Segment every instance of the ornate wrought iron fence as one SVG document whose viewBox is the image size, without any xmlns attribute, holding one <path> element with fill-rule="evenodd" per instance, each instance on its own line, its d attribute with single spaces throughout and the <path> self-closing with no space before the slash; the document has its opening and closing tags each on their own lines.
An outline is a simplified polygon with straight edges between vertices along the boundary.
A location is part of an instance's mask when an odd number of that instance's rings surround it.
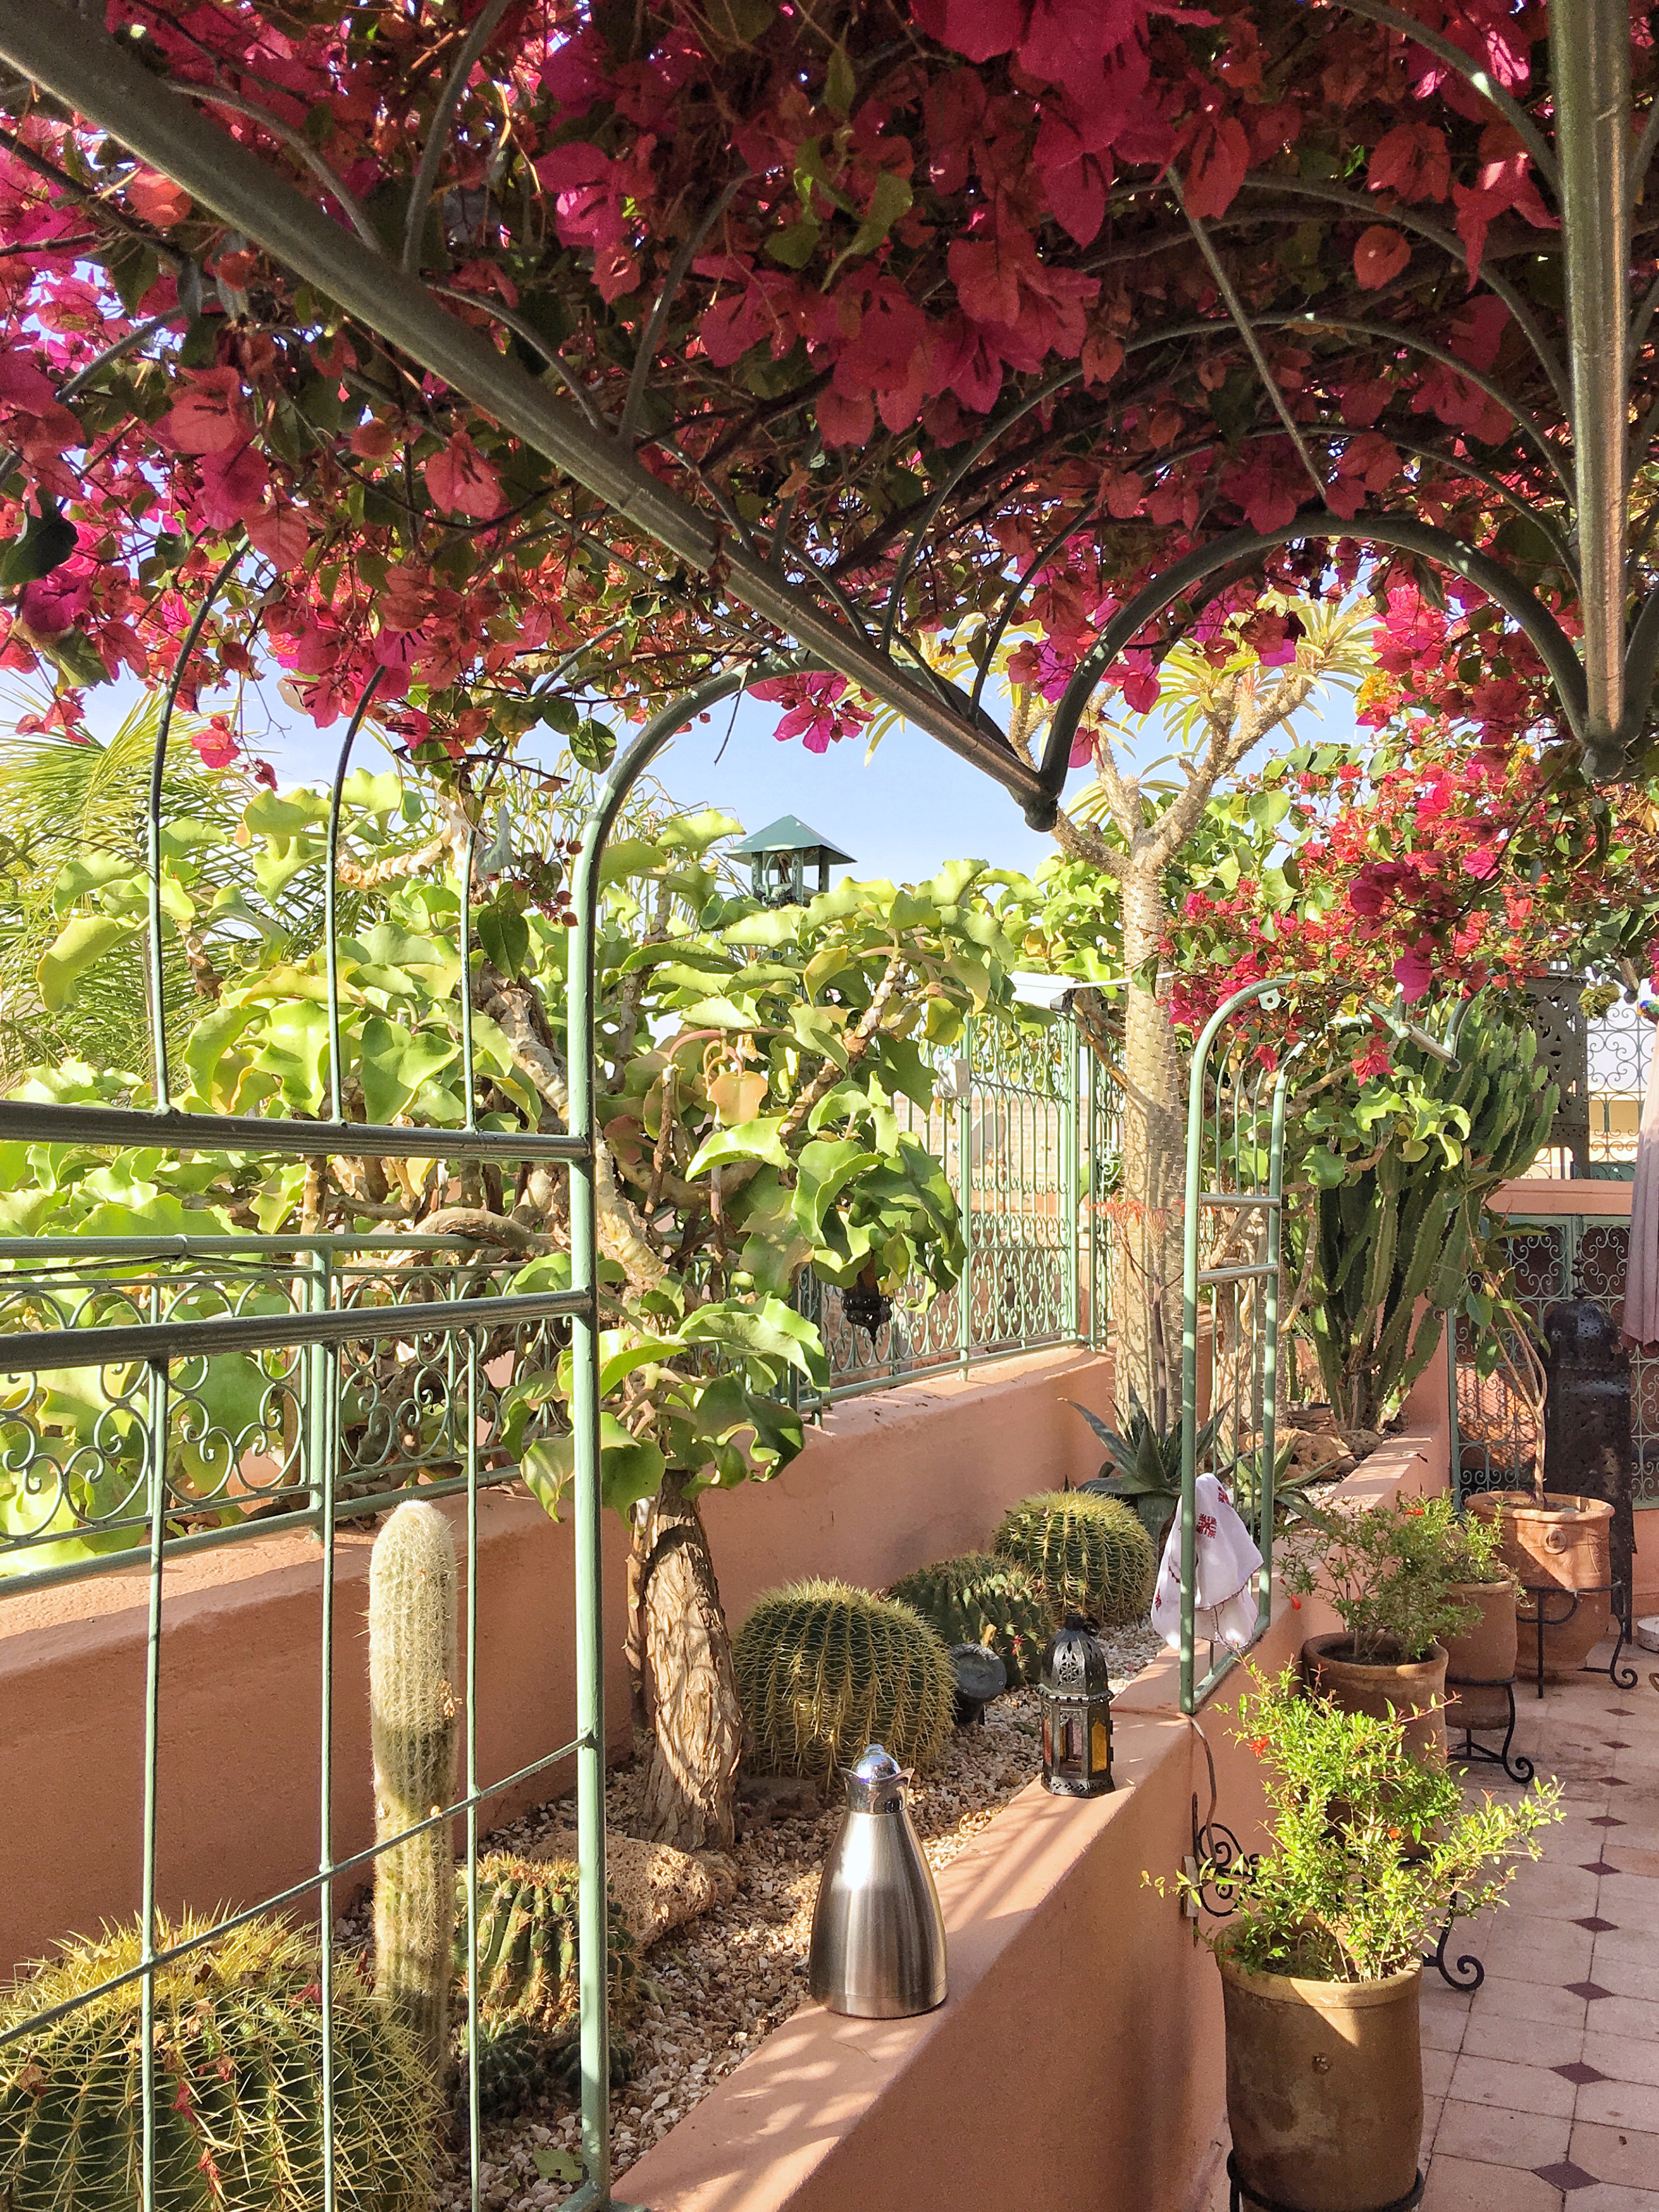
<svg viewBox="0 0 1659 2212">
<path fill-rule="evenodd" d="M 960 1210 L 967 1256 L 957 1286 L 923 1305 L 919 1282 L 894 1301 L 891 1313 L 873 1332 L 851 1319 L 842 1291 L 805 1276 L 797 1289 L 799 1308 L 818 1323 L 829 1358 L 831 1388 L 820 1398 L 799 1401 L 814 1408 L 919 1374 L 1070 1342 L 1095 1340 L 1100 1326 L 1088 1282 L 1093 1272 L 1079 1166 L 1091 1147 L 1082 1115 L 1094 1114 L 1095 1065 L 1068 1014 L 1042 1024 L 1018 1024 L 984 1018 L 969 1021 L 960 1054 L 939 1060 L 939 1093 L 928 1114 L 905 1103 L 903 1124 L 944 1164 Z"/>
<path fill-rule="evenodd" d="M 1577 1286 L 1601 1304 L 1617 1326 L 1621 1316 L 1629 1235 L 1626 1218 L 1578 1213 L 1531 1219 L 1516 1213 L 1510 1217 L 1515 1271 L 1522 1303 L 1536 1322 L 1552 1301 L 1572 1295 Z M 1455 1325 L 1454 1359 L 1449 1363 L 1452 1454 L 1461 1498 L 1481 1490 L 1530 1483 L 1537 1442 L 1535 1423 L 1500 1374 L 1482 1376 L 1476 1367 L 1474 1333 L 1468 1315 L 1459 1313 Z M 1635 1351 L 1631 1354 L 1632 1501 L 1638 1508 L 1659 1508 L 1659 1358 Z"/>
</svg>

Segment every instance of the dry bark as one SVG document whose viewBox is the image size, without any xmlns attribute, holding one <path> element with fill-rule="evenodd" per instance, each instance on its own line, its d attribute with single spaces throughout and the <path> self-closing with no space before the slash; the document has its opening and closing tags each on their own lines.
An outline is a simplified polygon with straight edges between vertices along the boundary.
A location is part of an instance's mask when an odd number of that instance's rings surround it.
<svg viewBox="0 0 1659 2212">
<path fill-rule="evenodd" d="M 742 1726 L 728 1633 L 702 1521 L 683 1472 L 670 1469 L 644 1522 L 645 1560 L 640 1577 L 639 1644 L 653 1749 L 641 1790 L 641 1809 L 650 1838 L 687 1850 L 732 1849 L 735 1833 L 735 1784 L 742 1744 Z"/>
</svg>

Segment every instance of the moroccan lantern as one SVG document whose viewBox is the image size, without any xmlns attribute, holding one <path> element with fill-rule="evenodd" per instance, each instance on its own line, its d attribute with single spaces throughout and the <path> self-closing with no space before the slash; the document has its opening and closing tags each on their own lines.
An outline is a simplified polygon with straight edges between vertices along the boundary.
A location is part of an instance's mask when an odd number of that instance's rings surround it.
<svg viewBox="0 0 1659 2212">
<path fill-rule="evenodd" d="M 1107 1650 L 1079 1613 L 1068 1613 L 1046 1651 L 1040 1678 L 1044 1785 L 1051 1793 L 1083 1797 L 1094 1797 L 1112 1790 L 1111 1700 Z"/>
</svg>

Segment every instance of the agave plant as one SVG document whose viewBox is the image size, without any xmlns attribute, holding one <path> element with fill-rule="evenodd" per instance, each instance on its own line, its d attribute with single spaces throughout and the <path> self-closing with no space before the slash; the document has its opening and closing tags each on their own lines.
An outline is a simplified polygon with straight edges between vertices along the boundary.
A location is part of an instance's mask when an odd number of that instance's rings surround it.
<svg viewBox="0 0 1659 2212">
<path fill-rule="evenodd" d="M 1080 1486 L 1086 1491 L 1131 1502 L 1158 1545 L 1165 1541 L 1181 1498 L 1182 1432 L 1179 1422 L 1166 1431 L 1158 1429 L 1131 1389 L 1129 1417 L 1121 1433 L 1110 1428 L 1088 1408 L 1072 1401 L 1104 1447 L 1108 1457 L 1100 1474 Z M 1226 1457 L 1217 1453 L 1223 1417 L 1218 1413 L 1198 1429 L 1194 1447 L 1195 1470 L 1230 1477 L 1238 1510 L 1249 1522 L 1259 1517 L 1258 1490 L 1254 1454 Z M 1319 1471 L 1291 1472 L 1291 1444 L 1280 1445 L 1275 1455 L 1275 1501 L 1303 1489 Z"/>
<path fill-rule="evenodd" d="M 1072 1401 L 1104 1448 L 1108 1457 L 1099 1474 L 1080 1486 L 1087 1492 L 1122 1499 L 1133 1504 L 1150 1534 L 1161 1543 L 1180 1499 L 1182 1478 L 1182 1431 L 1179 1422 L 1165 1431 L 1158 1429 L 1131 1387 L 1128 1418 L 1121 1432 L 1111 1428 L 1090 1409 Z M 1203 1425 L 1195 1440 L 1195 1465 L 1202 1472 L 1214 1453 L 1220 1427 L 1219 1414 Z"/>
</svg>

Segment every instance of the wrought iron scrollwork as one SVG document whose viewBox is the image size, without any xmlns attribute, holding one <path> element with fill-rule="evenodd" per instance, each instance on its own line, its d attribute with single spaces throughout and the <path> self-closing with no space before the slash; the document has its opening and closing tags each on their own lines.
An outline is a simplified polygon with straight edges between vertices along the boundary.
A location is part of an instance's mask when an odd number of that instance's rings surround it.
<svg viewBox="0 0 1659 2212">
<path fill-rule="evenodd" d="M 1192 1796 L 1192 1856 L 1189 1865 L 1190 1893 L 1202 1910 L 1214 1918 L 1231 1917 L 1256 1872 L 1261 1854 L 1244 1850 L 1231 1827 L 1216 1819 L 1218 1792 L 1212 1753 L 1201 1729 L 1194 1727 L 1205 1753 L 1209 1782 L 1209 1808 L 1202 1823 L 1199 1819 L 1199 1793 Z"/>
</svg>

